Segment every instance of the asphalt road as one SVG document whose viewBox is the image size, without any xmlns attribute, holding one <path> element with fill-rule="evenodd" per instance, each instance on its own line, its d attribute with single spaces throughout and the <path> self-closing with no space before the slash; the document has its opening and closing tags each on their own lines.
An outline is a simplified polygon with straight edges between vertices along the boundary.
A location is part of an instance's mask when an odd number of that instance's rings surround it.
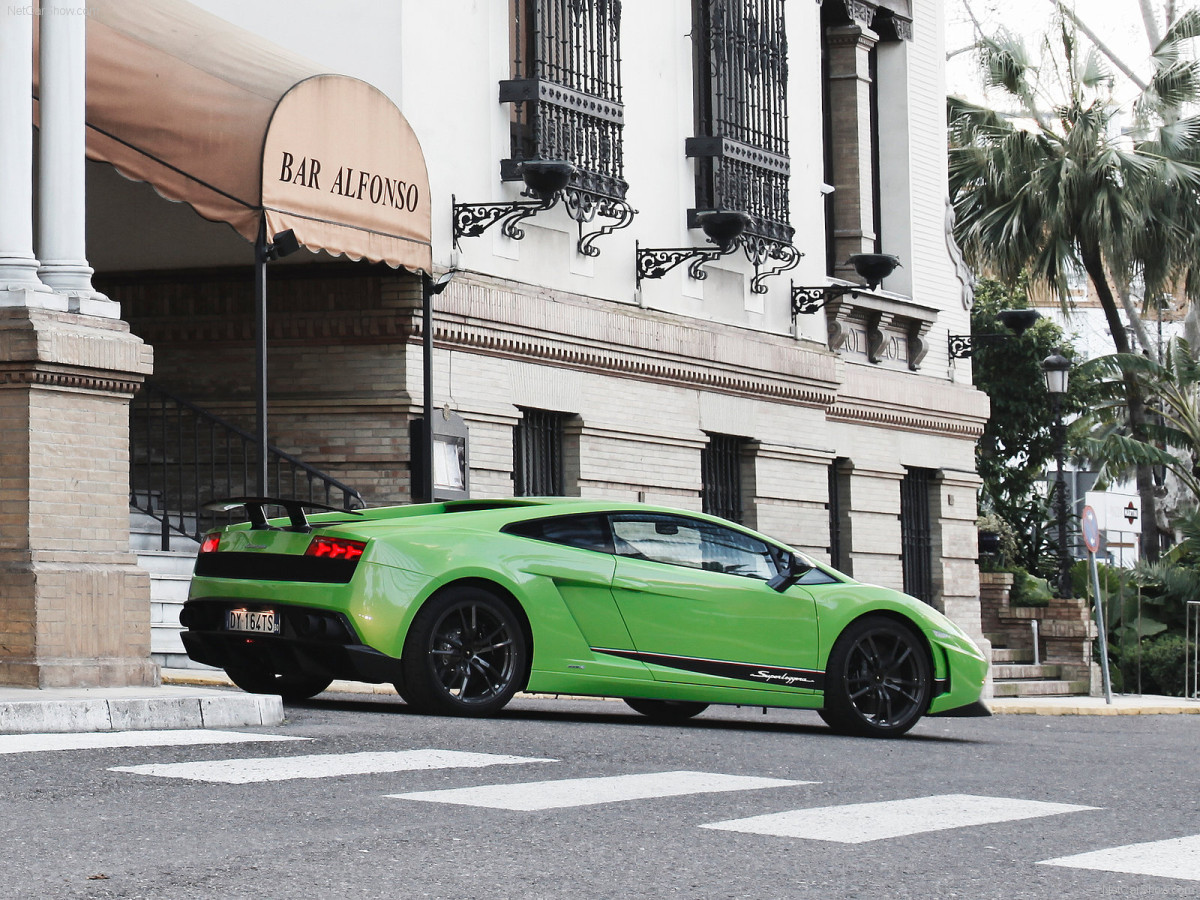
<svg viewBox="0 0 1200 900">
<path fill-rule="evenodd" d="M 290 707 L 284 727 L 237 732 L 308 740 L 45 750 L 36 741 L 0 746 L 0 892 L 2 898 L 849 898 L 1194 898 L 1200 888 L 1199 716 L 1048 717 L 1007 715 L 980 720 L 928 719 L 900 741 L 835 737 L 813 713 L 714 708 L 685 726 L 655 725 L 612 701 L 517 700 L 496 720 L 458 720 L 415 715 L 392 696 L 328 695 Z M 1148 875 L 1106 871 L 1096 866 L 1129 866 L 1130 854 Z"/>
</svg>

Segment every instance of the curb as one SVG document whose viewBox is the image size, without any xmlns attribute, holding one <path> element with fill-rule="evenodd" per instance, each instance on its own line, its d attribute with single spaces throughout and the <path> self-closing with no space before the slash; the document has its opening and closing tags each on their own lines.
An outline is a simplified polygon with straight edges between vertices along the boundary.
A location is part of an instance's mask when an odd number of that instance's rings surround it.
<svg viewBox="0 0 1200 900">
<path fill-rule="evenodd" d="M 993 715 L 1089 716 L 1170 715 L 1200 715 L 1200 703 L 1182 698 L 1158 697 L 1131 697 L 1115 697 L 1112 705 L 1108 704 L 1101 698 L 1059 698 L 1043 700 L 1010 699 L 986 701 Z"/>
<path fill-rule="evenodd" d="M 155 687 L 131 692 L 127 689 L 35 690 L 28 692 L 28 697 L 8 695 L 0 699 L 0 734 L 57 733 L 276 726 L 282 724 L 284 717 L 281 699 L 277 696 L 241 694 L 176 687 Z"/>
</svg>

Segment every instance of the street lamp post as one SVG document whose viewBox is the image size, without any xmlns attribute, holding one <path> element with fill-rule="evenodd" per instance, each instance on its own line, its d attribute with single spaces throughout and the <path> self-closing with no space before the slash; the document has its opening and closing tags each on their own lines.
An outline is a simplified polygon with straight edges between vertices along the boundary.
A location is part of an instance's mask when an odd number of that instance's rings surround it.
<svg viewBox="0 0 1200 900">
<path fill-rule="evenodd" d="M 1070 365 L 1070 361 L 1057 348 L 1042 364 L 1047 390 L 1051 397 L 1055 431 L 1055 455 L 1057 470 L 1055 490 L 1058 539 L 1058 567 L 1057 592 L 1059 597 L 1069 597 L 1071 592 L 1070 571 L 1071 565 L 1067 537 L 1067 499 L 1064 473 L 1065 431 L 1063 420 L 1063 399 L 1067 391 Z"/>
</svg>

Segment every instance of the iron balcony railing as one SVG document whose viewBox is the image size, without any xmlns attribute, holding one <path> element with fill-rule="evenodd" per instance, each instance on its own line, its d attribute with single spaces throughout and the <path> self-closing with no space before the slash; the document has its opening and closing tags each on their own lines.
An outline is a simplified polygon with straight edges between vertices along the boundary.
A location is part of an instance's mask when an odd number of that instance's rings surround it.
<svg viewBox="0 0 1200 900">
<path fill-rule="evenodd" d="M 130 454 L 131 505 L 161 522 L 162 550 L 168 550 L 172 533 L 198 539 L 214 527 L 233 521 L 228 515 L 202 509 L 210 500 L 257 494 L 257 437 L 156 385 L 146 383 L 131 403 Z M 356 490 L 275 447 L 268 447 L 266 495 L 283 499 L 303 499 L 348 509 L 365 507 L 362 495 Z"/>
</svg>

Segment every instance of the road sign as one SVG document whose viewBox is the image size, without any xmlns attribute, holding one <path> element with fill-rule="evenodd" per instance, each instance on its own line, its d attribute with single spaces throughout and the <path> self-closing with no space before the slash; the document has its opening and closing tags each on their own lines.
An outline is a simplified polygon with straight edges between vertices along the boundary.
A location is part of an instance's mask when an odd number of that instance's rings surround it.
<svg viewBox="0 0 1200 900">
<path fill-rule="evenodd" d="M 1089 505 L 1084 508 L 1081 521 L 1081 529 L 1085 545 L 1090 553 L 1094 554 L 1098 552 L 1100 544 L 1100 533 L 1098 520 L 1095 510 Z"/>
</svg>

